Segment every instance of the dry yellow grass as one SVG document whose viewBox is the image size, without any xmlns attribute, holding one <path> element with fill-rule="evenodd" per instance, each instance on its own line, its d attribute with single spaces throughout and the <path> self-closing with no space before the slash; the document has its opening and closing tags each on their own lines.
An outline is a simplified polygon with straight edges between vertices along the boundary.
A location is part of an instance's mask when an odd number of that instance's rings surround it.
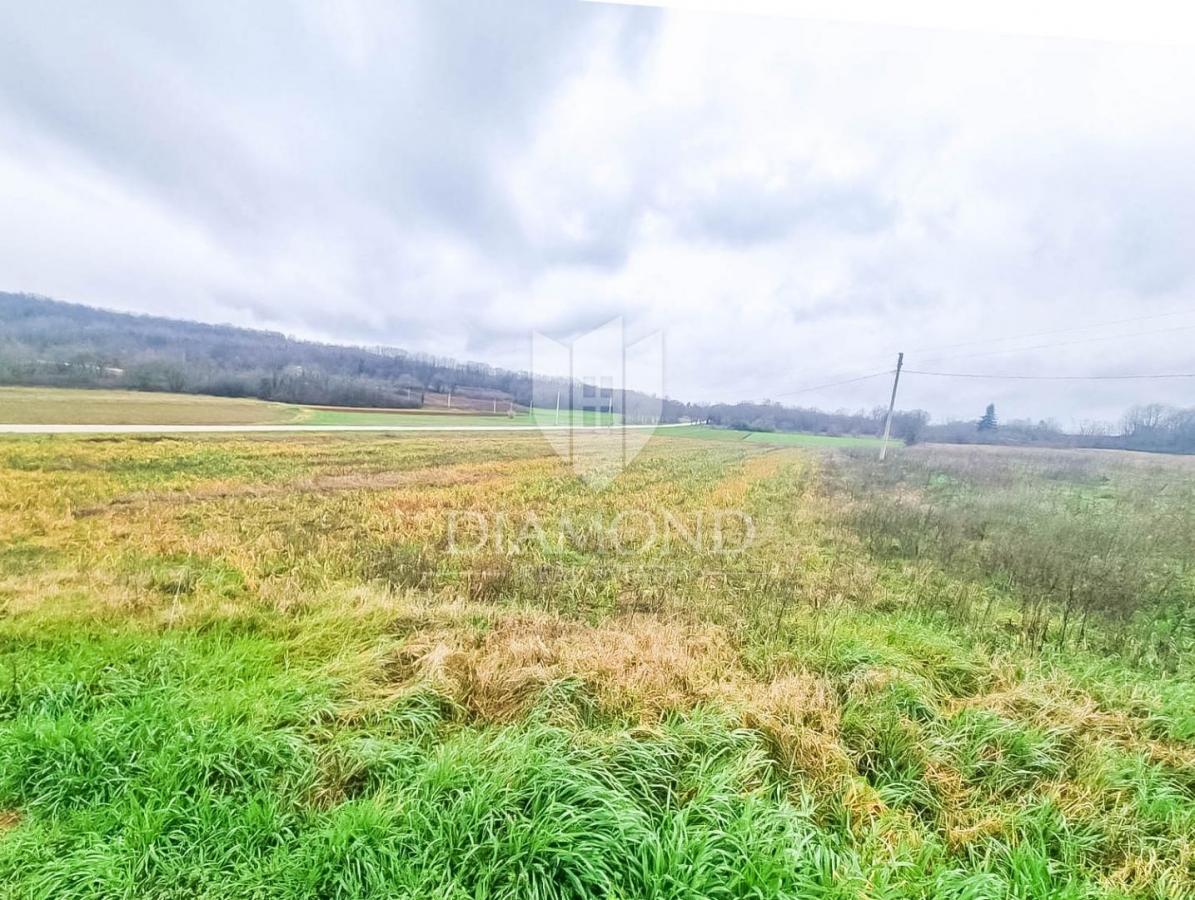
<svg viewBox="0 0 1195 900">
<path fill-rule="evenodd" d="M 223 398 L 194 395 L 106 390 L 0 387 L 0 424 L 86 424 L 119 425 L 157 424 L 172 425 L 189 424 L 204 425 L 284 423 L 298 421 L 305 411 L 300 407 L 249 399 Z"/>
<path fill-rule="evenodd" d="M 372 684 L 373 702 L 385 703 L 414 690 L 429 687 L 457 704 L 473 719 L 493 723 L 511 723 L 526 717 L 548 686 L 567 681 L 580 682 L 603 713 L 649 728 L 667 715 L 712 706 L 736 713 L 743 725 L 764 732 L 789 775 L 844 783 L 850 766 L 836 739 L 840 712 L 833 687 L 825 678 L 797 670 L 763 682 L 749 673 L 723 628 L 651 616 L 629 616 L 593 626 L 547 614 L 495 612 L 491 607 L 457 603 L 416 608 L 402 621 L 413 631 L 388 650 L 372 649 L 372 669 L 359 673 Z"/>
</svg>

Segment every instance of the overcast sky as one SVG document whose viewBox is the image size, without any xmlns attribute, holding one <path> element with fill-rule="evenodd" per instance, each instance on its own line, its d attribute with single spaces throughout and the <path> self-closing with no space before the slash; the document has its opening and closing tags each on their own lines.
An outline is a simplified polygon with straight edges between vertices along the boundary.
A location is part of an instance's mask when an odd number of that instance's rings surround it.
<svg viewBox="0 0 1195 900">
<path fill-rule="evenodd" d="M 1048 375 L 1195 372 L 1195 60 L 1190 48 L 1015 36 L 564 2 L 417 2 L 251 4 L 7 3 L 0 6 L 0 287 L 98 306 L 269 328 L 309 338 L 395 346 L 527 369 L 533 329 L 566 339 L 622 314 L 629 341 L 663 329 L 667 392 L 684 400 L 773 399 L 833 409 L 883 405 L 891 385 L 883 378 L 798 393 L 794 391 L 890 368 L 899 349 L 911 370 Z M 1195 407 L 1195 381 L 991 382 L 908 375 L 899 405 L 973 418 L 992 400 L 1004 418 L 1115 419 L 1131 403 L 1157 400 Z"/>
</svg>

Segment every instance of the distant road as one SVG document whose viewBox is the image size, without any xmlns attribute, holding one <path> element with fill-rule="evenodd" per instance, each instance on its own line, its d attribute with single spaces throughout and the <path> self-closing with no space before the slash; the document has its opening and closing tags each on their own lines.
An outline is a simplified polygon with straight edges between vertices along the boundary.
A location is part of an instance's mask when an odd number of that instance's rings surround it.
<svg viewBox="0 0 1195 900">
<path fill-rule="evenodd" d="M 489 432 L 512 432 L 535 433 L 541 431 L 609 431 L 611 426 L 588 427 L 564 425 L 539 426 L 531 425 L 445 425 L 415 426 L 393 425 L 314 425 L 292 424 L 226 425 L 107 425 L 85 424 L 0 424 L 0 434 L 165 434 L 224 433 L 243 434 L 289 432 L 375 432 L 386 433 Z M 636 425 L 614 426 L 618 428 L 648 430 L 691 426 L 690 422 L 657 425 Z"/>
</svg>

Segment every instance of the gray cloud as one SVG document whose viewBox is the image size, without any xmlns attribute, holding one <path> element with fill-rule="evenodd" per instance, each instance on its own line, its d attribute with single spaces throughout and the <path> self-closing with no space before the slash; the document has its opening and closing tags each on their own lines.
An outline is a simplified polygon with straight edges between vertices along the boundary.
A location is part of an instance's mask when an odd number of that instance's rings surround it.
<svg viewBox="0 0 1195 900">
<path fill-rule="evenodd" d="M 633 331 L 666 330 L 669 388 L 675 395 L 715 399 L 779 396 L 828 407 L 869 408 L 885 398 L 876 381 L 796 395 L 792 390 L 883 367 L 899 348 L 931 364 L 927 348 L 1194 308 L 1195 266 L 1195 62 L 1182 50 L 677 13 L 583 3 L 347 2 L 336 4 L 256 4 L 240 8 L 11 4 L 0 11 L 0 287 L 118 308 L 266 326 L 308 337 L 403 346 L 523 368 L 531 329 L 566 336 L 622 313 Z M 1191 401 L 1172 383 L 1081 385 L 952 382 L 910 378 L 902 402 L 966 416 L 995 399 L 1007 414 L 1109 419 L 1138 400 Z M 1189 370 L 1191 332 L 1130 336 L 1195 323 L 1195 315 L 1058 335 L 1109 340 L 951 360 L 953 368 L 1020 373 Z M 968 348 L 1005 351 L 1048 341 L 1030 338 Z"/>
<path fill-rule="evenodd" d="M 833 185 L 816 183 L 769 190 L 756 179 L 731 179 L 719 184 L 707 196 L 699 197 L 670 211 L 683 233 L 694 237 L 719 240 L 738 245 L 749 245 L 785 238 L 808 228 L 861 235 L 878 232 L 891 226 L 897 217 L 894 204 L 887 202 L 869 185 Z"/>
</svg>

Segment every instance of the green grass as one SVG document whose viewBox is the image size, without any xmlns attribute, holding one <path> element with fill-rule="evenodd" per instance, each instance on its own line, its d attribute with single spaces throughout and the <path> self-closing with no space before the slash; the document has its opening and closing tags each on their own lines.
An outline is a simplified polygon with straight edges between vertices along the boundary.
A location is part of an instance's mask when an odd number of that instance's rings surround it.
<svg viewBox="0 0 1195 900">
<path fill-rule="evenodd" d="M 696 425 L 667 431 L 670 436 L 699 438 L 709 440 L 739 441 L 749 443 L 782 446 L 821 448 L 855 448 L 874 447 L 878 450 L 882 443 L 881 439 L 869 437 L 838 436 L 783 432 L 752 432 Z M 890 445 L 894 450 L 899 442 L 894 442 Z"/>
<path fill-rule="evenodd" d="M 680 884 L 699 895 L 773 894 L 790 882 L 829 891 L 834 883 L 826 858 L 811 854 L 796 873 L 788 857 L 795 846 L 826 844 L 806 810 L 787 801 L 759 740 L 712 717 L 676 720 L 652 735 L 595 732 L 581 735 L 541 722 L 496 730 L 453 727 L 450 708 L 434 696 L 412 695 L 357 728 L 336 727 L 337 691 L 319 672 L 286 670 L 275 643 L 218 629 L 199 637 L 99 637 L 72 645 L 36 676 L 36 688 L 8 690 L 0 791 L 29 817 L 0 843 L 0 880 L 26 897 L 167 896 L 523 896 L 562 897 L 671 895 Z"/>
<path fill-rule="evenodd" d="M 312 408 L 304 411 L 301 421 L 306 424 L 325 425 L 373 425 L 458 426 L 486 425 L 535 427 L 540 425 L 557 426 L 595 427 L 599 420 L 597 413 L 574 410 L 571 416 L 566 409 L 557 416 L 555 410 L 535 409 L 531 411 L 521 411 L 510 417 L 503 410 L 495 415 L 473 411 L 461 411 L 425 412 L 417 410 L 378 411 L 334 410 Z M 599 421 L 604 425 L 609 423 L 611 416 L 603 414 Z M 621 416 L 616 414 L 614 420 L 621 423 Z"/>
<path fill-rule="evenodd" d="M 1195 573 L 1187 562 L 1195 556 L 1195 482 L 1185 460 L 1149 460 L 1127 454 L 1120 465 L 1097 452 L 971 451 L 942 447 L 910 450 L 884 465 L 864 455 L 841 467 L 842 478 L 855 499 L 851 512 L 852 523 L 877 555 L 934 562 L 973 581 L 1002 586 L 1017 601 L 1024 639 L 1037 645 L 1079 643 L 1105 651 L 1128 651 L 1164 664 L 1184 660 L 1195 639 L 1191 608 L 1195 593 Z"/>
<path fill-rule="evenodd" d="M 165 439 L 28 437 L 0 442 L 0 898 L 712 897 L 717 898 L 1185 898 L 1195 895 L 1195 654 L 1182 618 L 1192 548 L 1195 474 L 1181 461 L 1102 454 L 908 448 L 878 467 L 870 450 L 826 455 L 677 429 L 656 437 L 606 491 L 587 488 L 536 434 Z M 665 515 L 706 536 L 717 510 L 750 514 L 755 538 L 744 551 L 721 556 L 683 542 L 634 542 L 643 515 Z M 452 544 L 448 516 L 464 509 L 502 518 L 504 531 L 462 552 Z M 622 528 L 635 553 L 564 539 L 559 516 L 603 534 Z M 1079 602 L 1057 584 L 1082 584 Z"/>
<path fill-rule="evenodd" d="M 299 420 L 302 424 L 319 425 L 361 425 L 453 427 L 479 425 L 533 425 L 525 414 L 510 418 L 503 414 L 490 415 L 467 412 L 428 413 L 417 410 L 401 410 L 372 412 L 352 410 L 337 410 L 310 408 L 304 410 Z"/>
</svg>

